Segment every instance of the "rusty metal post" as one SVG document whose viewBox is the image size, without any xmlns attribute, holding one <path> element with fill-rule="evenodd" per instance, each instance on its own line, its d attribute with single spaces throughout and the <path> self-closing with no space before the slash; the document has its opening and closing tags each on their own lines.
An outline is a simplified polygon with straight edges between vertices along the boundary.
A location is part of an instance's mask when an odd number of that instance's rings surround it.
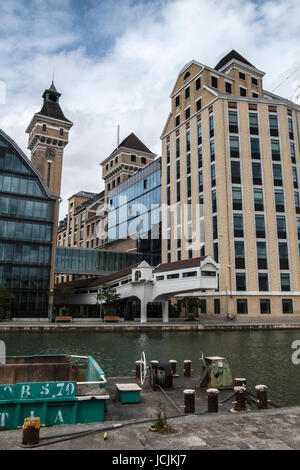
<svg viewBox="0 0 300 470">
<path fill-rule="evenodd" d="M 241 386 L 236 386 L 234 387 L 235 397 L 235 404 L 234 411 L 244 411 L 247 409 L 246 406 L 247 391 L 245 387 Z"/>
<path fill-rule="evenodd" d="M 245 378 L 235 378 L 234 382 L 234 386 L 247 387 L 247 379 Z"/>
<path fill-rule="evenodd" d="M 207 388 L 208 400 L 208 412 L 218 412 L 218 400 L 219 390 L 215 388 L 209 388 L 208 390 Z"/>
<path fill-rule="evenodd" d="M 171 367 L 171 371 L 173 376 L 177 375 L 176 374 L 176 370 L 177 362 L 176 360 L 169 360 L 169 363 Z"/>
<path fill-rule="evenodd" d="M 141 361 L 136 361 L 136 379 L 140 379 L 140 373 Z"/>
<path fill-rule="evenodd" d="M 257 403 L 258 409 L 266 409 L 268 408 L 267 393 L 267 386 L 263 385 L 258 385 L 254 388 L 256 389 Z"/>
<path fill-rule="evenodd" d="M 39 443 L 40 423 L 40 418 L 38 417 L 31 417 L 29 418 L 25 418 L 24 423 L 22 427 L 23 432 L 22 439 L 22 444 L 25 445 L 34 445 Z"/>
<path fill-rule="evenodd" d="M 189 360 L 185 360 L 184 363 L 184 377 L 190 377 L 191 375 L 191 361 Z"/>
<path fill-rule="evenodd" d="M 185 391 L 184 389 L 184 409 L 186 414 L 189 413 L 194 413 L 195 411 L 195 394 L 196 394 L 195 390 L 186 389 Z"/>
</svg>

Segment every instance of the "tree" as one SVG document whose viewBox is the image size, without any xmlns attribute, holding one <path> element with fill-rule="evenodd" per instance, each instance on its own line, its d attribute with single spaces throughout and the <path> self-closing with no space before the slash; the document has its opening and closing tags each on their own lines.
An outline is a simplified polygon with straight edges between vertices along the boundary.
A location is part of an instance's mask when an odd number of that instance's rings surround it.
<svg viewBox="0 0 300 470">
<path fill-rule="evenodd" d="M 183 297 L 181 301 L 182 305 L 184 306 L 188 313 L 188 317 L 190 318 L 194 318 L 197 316 L 196 313 L 196 308 L 197 310 L 200 306 L 201 308 L 201 300 L 197 297 L 189 296 L 191 297 Z"/>
<path fill-rule="evenodd" d="M 67 287 L 62 284 L 63 285 L 56 285 L 50 295 L 53 295 L 54 297 L 53 301 L 54 305 L 58 306 L 59 310 L 59 314 L 62 315 L 62 311 L 67 307 L 69 299 L 75 294 L 75 292 L 72 288 L 68 287 Z"/>
<path fill-rule="evenodd" d="M 99 302 L 100 306 L 100 318 L 102 318 L 103 309 L 103 305 L 114 305 L 120 298 L 120 293 L 119 295 L 114 287 L 103 284 L 97 294 L 97 305 Z"/>
</svg>

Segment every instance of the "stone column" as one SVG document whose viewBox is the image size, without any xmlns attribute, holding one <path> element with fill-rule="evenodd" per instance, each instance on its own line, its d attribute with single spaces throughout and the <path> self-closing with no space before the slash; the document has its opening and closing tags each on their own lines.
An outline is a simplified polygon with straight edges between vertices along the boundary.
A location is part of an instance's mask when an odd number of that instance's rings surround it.
<svg viewBox="0 0 300 470">
<path fill-rule="evenodd" d="M 169 321 L 168 302 L 168 300 L 165 300 L 161 302 L 162 306 L 163 322 L 164 323 L 168 323 Z"/>
</svg>

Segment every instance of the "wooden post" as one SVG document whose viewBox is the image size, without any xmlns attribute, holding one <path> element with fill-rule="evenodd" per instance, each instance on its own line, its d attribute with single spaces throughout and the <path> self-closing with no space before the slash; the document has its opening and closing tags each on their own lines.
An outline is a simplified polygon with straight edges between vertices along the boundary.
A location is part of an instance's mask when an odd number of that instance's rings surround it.
<svg viewBox="0 0 300 470">
<path fill-rule="evenodd" d="M 169 360 L 169 363 L 171 367 L 172 375 L 176 375 L 176 369 L 177 361 L 175 360 Z"/>
<path fill-rule="evenodd" d="M 184 363 L 184 377 L 190 377 L 191 375 L 191 361 L 189 360 L 185 360 Z"/>
<path fill-rule="evenodd" d="M 267 386 L 263 385 L 258 385 L 255 387 L 256 391 L 257 399 L 257 403 L 258 409 L 266 409 L 268 408 L 267 393 Z"/>
<path fill-rule="evenodd" d="M 219 390 L 215 388 L 209 388 L 208 390 L 207 388 L 208 400 L 208 412 L 218 412 L 218 400 Z"/>
<path fill-rule="evenodd" d="M 184 407 L 185 413 L 194 413 L 195 411 L 195 390 L 184 390 Z"/>
<path fill-rule="evenodd" d="M 140 373 L 141 361 L 136 361 L 136 379 L 140 379 Z"/>
<path fill-rule="evenodd" d="M 39 443 L 40 422 L 40 418 L 38 417 L 31 417 L 29 418 L 25 418 L 24 423 L 22 427 L 23 433 L 22 440 L 22 444 L 25 445 L 34 445 Z"/>
<path fill-rule="evenodd" d="M 234 386 L 238 386 L 245 387 L 246 389 L 247 382 L 246 378 L 235 378 L 234 382 Z"/>
<path fill-rule="evenodd" d="M 247 392 L 246 388 L 241 386 L 236 386 L 234 387 L 235 395 L 235 400 L 236 398 L 235 404 L 234 411 L 243 411 L 247 410 L 246 406 L 246 402 Z"/>
</svg>

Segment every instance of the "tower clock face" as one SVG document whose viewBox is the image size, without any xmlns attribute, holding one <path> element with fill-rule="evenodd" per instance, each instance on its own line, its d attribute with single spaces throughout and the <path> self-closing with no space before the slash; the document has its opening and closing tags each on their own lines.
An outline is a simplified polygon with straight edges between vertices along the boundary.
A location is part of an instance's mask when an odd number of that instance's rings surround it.
<svg viewBox="0 0 300 470">
<path fill-rule="evenodd" d="M 47 150 L 46 153 L 47 157 L 50 158 L 54 158 L 55 154 L 54 155 L 54 151 L 50 150 Z"/>
</svg>

